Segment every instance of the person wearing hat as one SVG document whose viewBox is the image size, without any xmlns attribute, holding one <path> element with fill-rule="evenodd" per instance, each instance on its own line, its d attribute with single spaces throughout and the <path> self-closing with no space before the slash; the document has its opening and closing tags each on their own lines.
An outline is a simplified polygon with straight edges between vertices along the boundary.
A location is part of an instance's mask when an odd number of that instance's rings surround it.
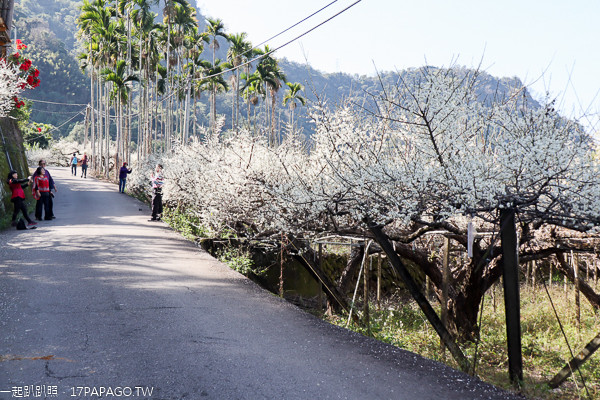
<svg viewBox="0 0 600 400">
<path fill-rule="evenodd" d="M 24 202 L 25 200 L 25 194 L 23 188 L 27 187 L 29 179 L 27 178 L 22 179 L 18 179 L 18 174 L 16 170 L 11 170 L 8 175 L 7 179 L 7 183 L 10 188 L 12 193 L 11 197 L 11 201 L 14 205 L 14 209 L 12 219 L 12 225 L 16 227 L 17 221 L 17 217 L 20 210 L 27 221 L 29 226 L 36 225 L 36 222 L 31 220 L 28 214 L 26 206 Z"/>
<path fill-rule="evenodd" d="M 124 191 L 126 183 L 127 175 L 132 172 L 132 169 L 128 169 L 127 166 L 127 162 L 124 162 L 121 168 L 120 167 L 119 178 L 119 189 L 120 193 L 124 193 Z"/>
<path fill-rule="evenodd" d="M 157 164 L 155 170 L 151 175 L 151 181 L 153 190 L 152 199 L 152 217 L 148 221 L 160 221 L 162 214 L 163 210 L 162 199 L 162 188 L 164 183 L 163 168 L 161 164 Z"/>
</svg>

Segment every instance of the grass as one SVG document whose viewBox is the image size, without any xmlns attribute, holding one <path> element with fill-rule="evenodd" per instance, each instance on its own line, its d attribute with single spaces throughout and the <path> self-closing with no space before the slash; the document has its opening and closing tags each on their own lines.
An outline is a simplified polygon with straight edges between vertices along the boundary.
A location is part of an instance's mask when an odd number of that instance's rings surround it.
<svg viewBox="0 0 600 400">
<path fill-rule="evenodd" d="M 524 380 L 520 392 L 530 399 L 564 400 L 569 399 L 600 399 L 600 349 L 581 367 L 581 374 L 585 380 L 589 397 L 578 372 L 557 389 L 551 390 L 546 383 L 572 358 L 547 295 L 543 287 L 521 287 L 521 319 Z M 414 302 L 408 300 L 405 304 L 388 305 L 380 310 L 371 309 L 371 332 L 374 337 L 382 341 L 414 352 L 457 368 L 449 353 L 442 351 L 439 338 L 418 307 Z M 480 342 L 477 347 L 474 343 L 461 344 L 461 348 L 472 364 L 477 350 L 476 375 L 485 381 L 507 389 L 513 389 L 509 381 L 504 308 L 502 288 L 497 286 L 495 296 L 486 296 L 482 321 Z M 573 287 L 568 287 L 566 295 L 562 286 L 551 286 L 549 291 L 573 352 L 577 353 L 600 332 L 600 314 L 594 311 L 585 298 L 581 295 L 581 321 L 579 329 L 576 320 Z M 342 316 L 322 317 L 335 325 L 346 326 L 347 317 Z M 365 327 L 352 325 L 348 328 L 367 335 Z"/>
<path fill-rule="evenodd" d="M 254 263 L 248 250 L 238 248 L 230 247 L 218 251 L 216 255 L 218 260 L 224 263 L 234 270 L 246 276 L 252 271 L 253 271 Z"/>
</svg>

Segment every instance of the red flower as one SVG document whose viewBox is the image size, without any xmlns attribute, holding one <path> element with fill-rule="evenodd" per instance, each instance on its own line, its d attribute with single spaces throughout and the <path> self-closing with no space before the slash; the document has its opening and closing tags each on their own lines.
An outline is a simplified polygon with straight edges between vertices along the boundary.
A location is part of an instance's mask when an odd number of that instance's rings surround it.
<svg viewBox="0 0 600 400">
<path fill-rule="evenodd" d="M 28 59 L 27 59 L 21 64 L 20 69 L 24 71 L 28 71 L 32 64 L 30 60 Z"/>
<path fill-rule="evenodd" d="M 38 132 L 41 132 L 43 130 L 39 127 L 37 128 Z"/>
<path fill-rule="evenodd" d="M 33 76 L 37 78 L 39 75 L 39 70 L 37 69 L 35 69 L 33 75 Z"/>
<path fill-rule="evenodd" d="M 17 39 L 16 42 L 16 46 L 18 50 L 24 49 L 28 47 L 24 44 L 22 42 L 20 39 Z"/>
</svg>

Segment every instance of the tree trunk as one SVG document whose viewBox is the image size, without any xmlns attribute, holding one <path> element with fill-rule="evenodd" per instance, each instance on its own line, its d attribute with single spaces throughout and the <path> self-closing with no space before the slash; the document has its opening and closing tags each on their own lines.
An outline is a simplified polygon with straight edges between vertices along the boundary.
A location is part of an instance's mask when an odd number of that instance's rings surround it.
<svg viewBox="0 0 600 400">
<path fill-rule="evenodd" d="M 364 252 L 364 246 L 351 246 L 351 253 L 346 266 L 341 275 L 338 281 L 338 285 L 342 293 L 348 293 L 352 291 L 353 287 L 353 282 L 358 273 L 363 258 Z"/>
<path fill-rule="evenodd" d="M 595 290 L 585 282 L 578 278 L 579 288 L 581 292 L 595 309 L 600 309 L 600 295 L 594 291 Z M 575 283 L 575 275 L 573 270 L 566 259 L 565 254 L 558 254 L 557 258 L 559 262 L 558 267 L 565 275 L 571 282 Z"/>
</svg>

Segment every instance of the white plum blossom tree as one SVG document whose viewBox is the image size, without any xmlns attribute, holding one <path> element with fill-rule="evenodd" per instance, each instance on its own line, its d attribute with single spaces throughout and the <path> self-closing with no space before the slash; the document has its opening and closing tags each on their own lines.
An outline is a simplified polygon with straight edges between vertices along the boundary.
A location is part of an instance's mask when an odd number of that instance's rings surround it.
<svg viewBox="0 0 600 400">
<path fill-rule="evenodd" d="M 163 163 L 165 175 L 164 199 L 168 204 L 196 217 L 206 226 L 216 231 L 226 227 L 241 235 L 254 236 L 285 232 L 308 238 L 324 232 L 343 232 L 372 238 L 376 229 L 384 229 L 399 255 L 414 262 L 429 276 L 439 294 L 442 286 L 441 263 L 420 240 L 427 231 L 441 230 L 462 246 L 468 247 L 467 220 L 484 230 L 498 231 L 498 211 L 507 208 L 515 208 L 519 218 L 523 259 L 534 259 L 566 251 L 555 246 L 531 246 L 537 233 L 554 226 L 584 232 L 597 226 L 600 206 L 599 171 L 591 141 L 578 123 L 561 117 L 555 110 L 551 101 L 541 106 L 532 104 L 524 88 L 516 87 L 509 91 L 491 93 L 484 100 L 478 94 L 479 72 L 460 68 L 442 69 L 426 67 L 399 76 L 396 86 L 384 87 L 364 105 L 343 105 L 332 110 L 319 103 L 310 111 L 316 130 L 308 144 L 293 135 L 276 147 L 269 146 L 267 138 L 244 131 L 232 136 L 208 132 L 203 133 L 204 140 L 180 147 L 135 169 L 129 183 L 149 191 L 148 173 L 157 161 Z M 481 297 L 500 276 L 499 247 L 494 236 L 475 240 L 472 244 L 473 258 L 453 274 L 448 303 L 451 330 L 467 338 L 476 334 L 476 316 Z"/>
</svg>

